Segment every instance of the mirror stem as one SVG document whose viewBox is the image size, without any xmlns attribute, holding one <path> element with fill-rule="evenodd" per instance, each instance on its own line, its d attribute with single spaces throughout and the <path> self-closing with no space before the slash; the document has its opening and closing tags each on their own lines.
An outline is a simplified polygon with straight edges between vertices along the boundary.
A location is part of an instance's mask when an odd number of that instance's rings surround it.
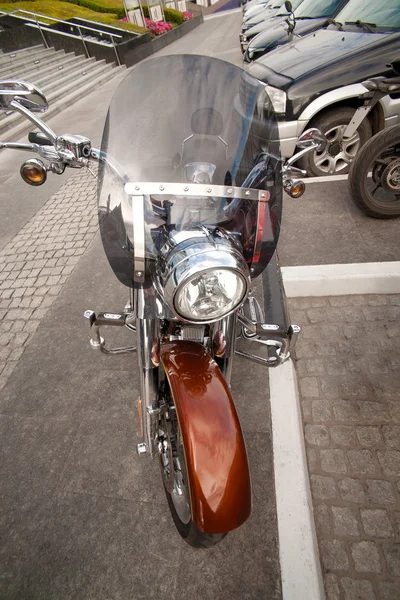
<svg viewBox="0 0 400 600">
<path fill-rule="evenodd" d="M 16 101 L 14 100 L 10 102 L 10 106 L 15 110 L 25 116 L 43 132 L 51 141 L 56 146 L 57 135 L 52 131 L 52 129 L 45 124 L 42 120 L 38 118 L 26 108 Z"/>
</svg>

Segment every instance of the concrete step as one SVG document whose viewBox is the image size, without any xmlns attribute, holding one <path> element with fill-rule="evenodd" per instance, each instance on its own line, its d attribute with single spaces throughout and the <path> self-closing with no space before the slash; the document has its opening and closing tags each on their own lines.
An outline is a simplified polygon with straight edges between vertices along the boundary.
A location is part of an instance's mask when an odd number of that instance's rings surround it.
<svg viewBox="0 0 400 600">
<path fill-rule="evenodd" d="M 1 49 L 0 60 L 0 68 L 4 64 L 8 64 L 8 63 L 31 55 L 40 50 L 45 49 L 45 46 L 42 44 L 30 47 L 12 51 L 10 52 L 5 52 Z"/>
<path fill-rule="evenodd" d="M 29 53 L 37 49 L 40 49 L 45 48 L 44 44 L 38 44 L 33 46 L 16 50 L 9 52 L 4 52 L 2 49 L 1 52 L 5 55 L 20 55 L 20 56 L 26 53 Z"/>
<path fill-rule="evenodd" d="M 1 59 L 0 63 L 11 61 L 20 60 L 33 55 L 43 50 L 47 49 L 43 44 L 39 44 L 34 46 L 22 48 L 22 49 L 10 51 L 9 52 L 3 51 L 3 54 L 1 55 Z"/>
<path fill-rule="evenodd" d="M 9 77 L 12 78 L 18 78 L 22 79 L 26 77 L 26 75 L 34 74 L 45 70 L 47 71 L 49 65 L 55 65 L 59 61 L 63 59 L 66 55 L 64 50 L 60 50 L 47 55 L 46 61 L 42 61 L 38 64 L 30 63 L 23 65 L 10 65 L 6 67 L 0 67 L 0 76 L 3 78 Z"/>
<path fill-rule="evenodd" d="M 87 59 L 83 56 L 78 56 L 73 53 L 65 54 L 63 50 L 58 52 L 53 57 L 48 59 L 47 63 L 43 65 L 41 69 L 31 68 L 23 69 L 12 72 L 12 77 L 25 80 L 36 85 L 40 88 L 40 82 L 45 81 L 45 78 L 55 78 L 59 76 L 67 70 L 83 63 Z M 94 58 L 90 59 L 90 61 L 95 62 Z"/>
<path fill-rule="evenodd" d="M 118 77 L 122 78 L 126 71 L 126 66 L 114 67 L 111 65 L 105 65 L 100 73 L 95 73 L 81 81 L 82 85 L 80 85 L 71 91 L 71 85 L 67 85 L 59 91 L 59 99 L 51 103 L 47 112 L 40 115 L 41 120 L 46 121 L 55 115 L 59 113 L 65 108 L 69 107 L 82 98 L 114 77 Z M 25 118 L 21 118 L 18 122 L 13 122 L 11 129 L 0 129 L 0 141 L 15 141 L 19 139 L 26 133 L 35 129 L 32 123 Z M 73 126 L 71 126 L 71 132 L 76 133 L 80 132 L 73 131 Z M 58 133 L 67 133 L 65 132 L 55 132 Z"/>
<path fill-rule="evenodd" d="M 12 70 L 20 68 L 25 68 L 28 66 L 41 65 L 51 56 L 56 52 L 54 48 L 49 48 L 41 47 L 40 49 L 32 51 L 32 53 L 21 56 L 8 54 L 4 56 L 0 58 L 0 72 L 3 77 Z M 5 61 L 5 56 L 8 58 Z"/>
<path fill-rule="evenodd" d="M 53 83 L 52 89 L 56 89 L 65 82 L 65 77 L 68 77 L 72 70 L 80 72 L 92 67 L 96 64 L 95 58 L 86 59 L 84 56 L 77 56 L 73 53 L 66 55 L 63 50 L 57 52 L 57 56 L 52 58 L 46 68 L 44 67 L 38 71 L 34 69 L 23 70 L 10 74 L 13 78 L 25 80 L 37 86 L 44 93 L 48 92 L 48 85 Z M 4 112 L 0 112 L 0 129 L 3 122 L 11 116 L 16 117 L 15 113 L 8 114 Z"/>
<path fill-rule="evenodd" d="M 97 61 L 90 63 L 84 73 L 76 77 L 70 76 L 66 78 L 62 77 L 57 79 L 57 84 L 54 80 L 41 87 L 42 91 L 45 95 L 50 105 L 56 102 L 66 94 L 68 94 L 74 87 L 83 85 L 87 82 L 92 80 L 113 68 L 113 64 L 108 64 L 103 61 Z M 17 112 L 13 112 L 7 115 L 0 122 L 0 134 L 12 128 L 18 122 L 27 120 Z"/>
<path fill-rule="evenodd" d="M 87 59 L 82 56 L 76 56 L 72 59 L 65 59 L 57 66 L 50 70 L 40 72 L 32 75 L 28 81 L 38 86 L 41 90 L 45 91 L 45 86 L 50 82 L 56 86 L 59 80 L 61 81 L 70 76 L 72 72 L 78 74 L 83 72 L 96 65 L 96 60 L 94 57 Z"/>
<path fill-rule="evenodd" d="M 104 60 L 96 62 L 95 58 L 87 59 L 83 57 L 74 57 L 79 60 L 70 63 L 63 69 L 46 73 L 42 72 L 41 77 L 37 77 L 33 76 L 25 79 L 37 86 L 45 95 L 49 102 L 54 101 L 58 96 L 57 90 L 65 88 L 67 84 L 79 85 L 81 79 L 86 76 L 89 72 L 93 74 L 101 72 L 105 64 Z M 16 120 L 22 119 L 22 116 L 17 113 L 13 113 L 0 112 L 0 133 L 3 127 L 9 129 Z M 112 69 L 112 64 L 108 66 Z"/>
</svg>

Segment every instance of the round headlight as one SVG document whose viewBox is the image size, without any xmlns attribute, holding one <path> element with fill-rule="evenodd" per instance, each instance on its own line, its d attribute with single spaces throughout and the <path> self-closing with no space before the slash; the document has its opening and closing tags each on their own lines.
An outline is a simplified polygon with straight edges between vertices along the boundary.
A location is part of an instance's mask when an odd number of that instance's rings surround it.
<svg viewBox="0 0 400 600">
<path fill-rule="evenodd" d="M 227 269 L 211 269 L 194 275 L 184 282 L 176 291 L 174 303 L 174 307 L 177 314 L 188 320 L 205 321 L 211 321 L 219 319 L 233 311 L 242 301 L 247 290 L 247 286 L 243 277 L 237 272 Z"/>
<path fill-rule="evenodd" d="M 219 237 L 209 232 L 201 232 L 197 231 L 176 234 L 174 240 L 176 244 L 166 256 L 162 276 L 164 297 L 171 310 L 180 318 L 193 323 L 204 322 L 210 323 L 219 320 L 233 312 L 244 300 L 248 293 L 250 286 L 250 276 L 248 266 L 244 259 L 242 254 L 230 239 L 225 236 Z"/>
</svg>

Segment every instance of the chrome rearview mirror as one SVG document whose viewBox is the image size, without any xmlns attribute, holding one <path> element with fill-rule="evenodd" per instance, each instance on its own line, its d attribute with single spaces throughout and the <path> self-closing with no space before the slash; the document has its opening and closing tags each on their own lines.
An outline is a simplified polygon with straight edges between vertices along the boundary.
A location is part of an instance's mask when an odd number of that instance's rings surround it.
<svg viewBox="0 0 400 600">
<path fill-rule="evenodd" d="M 0 80 L 0 110 L 10 111 L 14 109 L 11 102 L 16 102 L 32 112 L 45 112 L 48 108 L 48 103 L 46 98 L 42 92 L 34 85 L 24 81 L 18 80 Z"/>
<path fill-rule="evenodd" d="M 320 152 L 324 150 L 328 144 L 328 141 L 326 137 L 318 128 L 312 128 L 307 130 L 300 135 L 298 139 L 297 146 L 301 148 L 309 148 L 313 145 L 318 144 L 316 151 Z"/>
</svg>

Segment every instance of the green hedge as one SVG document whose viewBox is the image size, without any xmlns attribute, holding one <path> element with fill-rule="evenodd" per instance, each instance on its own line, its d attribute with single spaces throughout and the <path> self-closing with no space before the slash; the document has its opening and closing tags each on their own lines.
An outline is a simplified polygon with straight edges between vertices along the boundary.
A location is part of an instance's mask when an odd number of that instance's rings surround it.
<svg viewBox="0 0 400 600">
<path fill-rule="evenodd" d="M 170 22 L 175 23 L 178 25 L 182 24 L 184 20 L 183 15 L 182 13 L 174 9 L 168 8 L 164 8 L 165 19 Z"/>
<path fill-rule="evenodd" d="M 118 19 L 121 19 L 126 16 L 123 4 L 115 1 L 107 2 L 107 0 L 60 0 L 67 3 L 68 3 L 77 5 L 94 11 L 99 13 L 112 14 L 117 15 Z"/>
</svg>

